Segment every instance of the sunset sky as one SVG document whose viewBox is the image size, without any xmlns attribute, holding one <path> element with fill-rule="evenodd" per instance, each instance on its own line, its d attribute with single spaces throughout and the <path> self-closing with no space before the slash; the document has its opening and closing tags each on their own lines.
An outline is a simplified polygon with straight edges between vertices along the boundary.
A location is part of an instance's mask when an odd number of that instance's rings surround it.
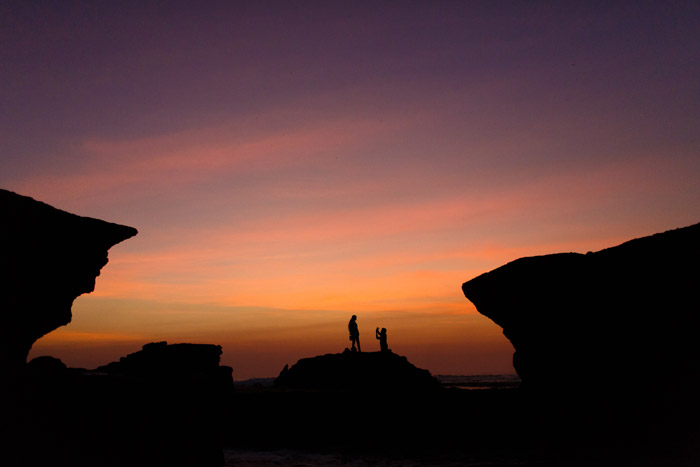
<svg viewBox="0 0 700 467">
<path fill-rule="evenodd" d="M 481 315 L 461 293 L 461 283 L 519 257 L 567 251 L 595 251 L 634 238 L 700 222 L 700 4 L 695 1 L 623 2 L 393 1 L 355 2 L 7 1 L 0 4 L 0 186 L 67 211 L 136 227 L 140 234 L 112 248 L 94 292 L 74 301 L 72 323 L 37 341 L 30 355 L 59 356 L 67 365 L 95 368 L 153 341 L 215 343 L 223 346 L 222 363 L 233 366 L 235 379 L 276 376 L 286 363 L 348 347 L 347 320 L 357 314 L 363 350 L 379 350 L 373 329 L 386 326 L 390 348 L 434 374 L 511 373 L 512 347 L 495 324 Z"/>
</svg>

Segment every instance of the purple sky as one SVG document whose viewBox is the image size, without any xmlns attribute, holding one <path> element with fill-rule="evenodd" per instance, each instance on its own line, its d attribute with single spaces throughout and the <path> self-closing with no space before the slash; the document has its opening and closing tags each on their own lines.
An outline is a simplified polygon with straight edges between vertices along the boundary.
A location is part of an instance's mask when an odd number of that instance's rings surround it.
<svg viewBox="0 0 700 467">
<path fill-rule="evenodd" d="M 114 248 L 94 294 L 76 300 L 73 323 L 37 343 L 35 353 L 51 353 L 74 365 L 94 366 L 152 340 L 217 342 L 224 345 L 224 359 L 241 376 L 268 376 L 307 354 L 343 350 L 348 314 L 357 313 L 366 336 L 377 326 L 387 327 L 393 349 L 434 372 L 508 372 L 512 349 L 497 327 L 479 315 L 459 291 L 462 282 L 520 256 L 599 249 L 638 237 L 700 221 L 700 4 L 693 2 L 21 2 L 0 4 L 0 186 L 69 211 L 134 226 L 140 235 Z"/>
</svg>

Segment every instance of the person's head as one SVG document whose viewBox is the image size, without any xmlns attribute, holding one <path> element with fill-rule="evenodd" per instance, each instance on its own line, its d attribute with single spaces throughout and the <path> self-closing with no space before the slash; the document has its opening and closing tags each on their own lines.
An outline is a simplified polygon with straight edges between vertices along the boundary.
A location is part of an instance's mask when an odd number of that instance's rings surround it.
<svg viewBox="0 0 700 467">
<path fill-rule="evenodd" d="M 352 321 L 356 320 L 357 316 L 356 318 L 356 315 L 352 315 L 351 319 Z"/>
<path fill-rule="evenodd" d="M 382 334 L 386 334 L 386 330 L 387 332 L 386 328 L 382 328 L 380 333 Z"/>
</svg>

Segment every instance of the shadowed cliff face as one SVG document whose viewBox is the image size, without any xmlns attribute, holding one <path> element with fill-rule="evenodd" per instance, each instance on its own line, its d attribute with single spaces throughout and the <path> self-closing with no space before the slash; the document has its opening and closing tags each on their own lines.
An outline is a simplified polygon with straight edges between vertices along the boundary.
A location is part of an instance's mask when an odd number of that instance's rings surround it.
<svg viewBox="0 0 700 467">
<path fill-rule="evenodd" d="M 137 234 L 136 229 L 91 218 L 78 216 L 6 190 L 0 190 L 0 271 L 2 282 L 0 298 L 4 335 L 0 339 L 0 366 L 6 368 L 23 365 L 30 348 L 38 338 L 71 321 L 71 306 L 77 296 L 94 291 L 96 277 L 107 263 L 107 253 L 110 247 Z"/>
<path fill-rule="evenodd" d="M 658 392 L 694 387 L 700 380 L 700 349 L 696 343 L 699 323 L 698 296 L 700 249 L 700 224 L 630 241 L 615 247 L 588 254 L 565 253 L 519 259 L 464 283 L 462 287 L 466 297 L 473 302 L 479 311 L 499 325 L 516 350 L 513 359 L 514 366 L 525 386 L 564 392 L 573 388 L 594 391 L 639 387 Z"/>
</svg>

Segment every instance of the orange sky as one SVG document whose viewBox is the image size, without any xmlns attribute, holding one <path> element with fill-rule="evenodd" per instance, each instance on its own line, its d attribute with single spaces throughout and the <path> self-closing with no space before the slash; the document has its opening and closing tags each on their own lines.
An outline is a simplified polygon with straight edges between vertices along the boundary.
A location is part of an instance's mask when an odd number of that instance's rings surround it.
<svg viewBox="0 0 700 467">
<path fill-rule="evenodd" d="M 387 327 L 391 349 L 434 373 L 510 373 L 512 348 L 497 326 L 477 313 L 461 292 L 461 283 L 521 256 L 602 249 L 628 240 L 700 221 L 700 75 L 697 7 L 690 5 L 560 5 L 508 4 L 508 15 L 500 7 L 463 2 L 361 3 L 348 7 L 280 2 L 273 8 L 234 2 L 189 8 L 176 1 L 157 11 L 154 5 L 108 6 L 77 2 L 57 6 L 3 5 L 0 43 L 4 112 L 0 122 L 0 186 L 71 212 L 137 227 L 139 235 L 111 249 L 94 293 L 75 300 L 72 323 L 37 341 L 30 356 L 51 354 L 73 366 L 96 367 L 157 340 L 221 344 L 237 379 L 272 376 L 299 358 L 341 350 L 347 346 L 347 320 L 357 313 L 364 350 L 378 350 L 374 327 Z"/>
</svg>

